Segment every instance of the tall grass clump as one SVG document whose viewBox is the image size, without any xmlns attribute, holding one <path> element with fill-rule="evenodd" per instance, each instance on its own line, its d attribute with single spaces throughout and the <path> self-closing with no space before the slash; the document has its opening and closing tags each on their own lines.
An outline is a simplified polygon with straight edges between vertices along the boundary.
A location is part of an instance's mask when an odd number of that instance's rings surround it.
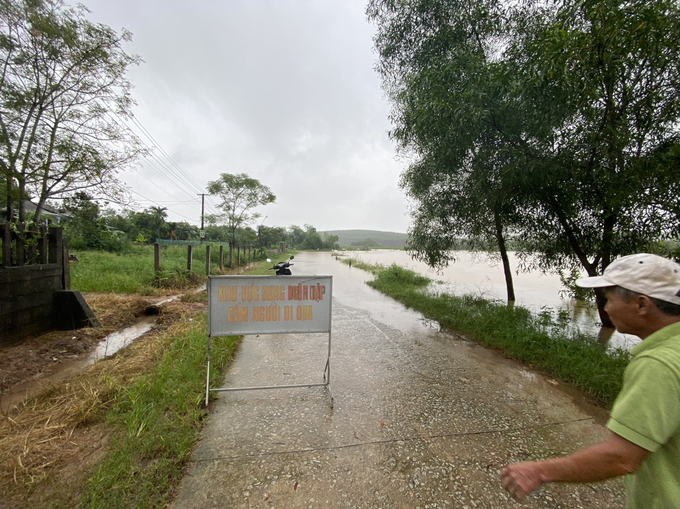
<svg viewBox="0 0 680 509">
<path fill-rule="evenodd" d="M 116 508 L 137 507 L 164 507 L 168 504 L 172 489 L 181 479 L 184 467 L 198 438 L 204 414 L 205 379 L 207 344 L 207 316 L 203 314 L 194 317 L 189 328 L 178 335 L 169 330 L 163 340 L 158 360 L 149 372 L 139 376 L 128 384 L 119 388 L 115 403 L 107 415 L 107 421 L 114 429 L 108 455 L 101 461 L 84 487 L 78 507 Z M 222 375 L 222 370 L 232 356 L 238 344 L 239 337 L 222 337 L 213 339 L 211 362 L 211 384 L 217 384 Z"/>
<path fill-rule="evenodd" d="M 394 265 L 377 269 L 375 279 L 369 285 L 423 314 L 426 318 L 437 321 L 442 328 L 458 332 L 479 344 L 503 351 L 507 356 L 527 363 L 551 376 L 578 387 L 599 403 L 608 406 L 613 402 L 621 387 L 623 372 L 630 359 L 629 354 L 623 350 L 607 351 L 595 338 L 578 333 L 569 335 L 565 331 L 566 325 L 563 319 L 556 319 L 547 312 L 536 315 L 525 308 L 487 300 L 472 296 L 457 297 L 446 294 L 435 295 L 426 291 L 431 280 Z"/>
</svg>

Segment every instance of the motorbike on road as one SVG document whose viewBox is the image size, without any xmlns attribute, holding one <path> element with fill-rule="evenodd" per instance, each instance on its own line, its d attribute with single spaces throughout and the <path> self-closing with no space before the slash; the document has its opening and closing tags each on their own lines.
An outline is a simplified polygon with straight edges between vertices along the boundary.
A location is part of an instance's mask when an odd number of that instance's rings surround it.
<svg viewBox="0 0 680 509">
<path fill-rule="evenodd" d="M 291 256 L 287 261 L 283 261 L 279 262 L 268 270 L 276 270 L 276 275 L 292 275 L 290 268 L 290 266 L 295 265 L 290 261 L 294 259 L 294 256 Z M 267 262 L 271 263 L 273 261 L 267 257 Z"/>
</svg>

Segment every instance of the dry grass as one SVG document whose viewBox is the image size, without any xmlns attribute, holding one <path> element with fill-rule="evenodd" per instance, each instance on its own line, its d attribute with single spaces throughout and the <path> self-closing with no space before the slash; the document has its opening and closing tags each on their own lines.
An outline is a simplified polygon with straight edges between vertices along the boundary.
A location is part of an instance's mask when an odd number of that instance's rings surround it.
<svg viewBox="0 0 680 509">
<path fill-rule="evenodd" d="M 136 376 L 149 371 L 164 349 L 165 338 L 180 334 L 188 327 L 188 316 L 181 314 L 179 305 L 165 311 L 164 321 L 169 325 L 166 331 L 154 330 L 109 359 L 98 362 L 61 384 L 52 387 L 4 415 L 0 416 L 0 492 L 5 496 L 0 505 L 10 502 L 10 507 L 68 507 L 75 501 L 63 499 L 69 496 L 68 490 L 63 490 L 63 485 L 72 482 L 77 485 L 105 447 L 108 431 L 104 421 L 106 412 L 116 400 L 119 389 Z M 121 304 L 114 296 L 102 296 L 96 303 L 104 307 Z M 137 302 L 126 303 L 131 309 L 139 307 Z M 59 477 L 58 486 L 53 482 Z"/>
<path fill-rule="evenodd" d="M 110 329 L 117 330 L 132 325 L 138 317 L 143 316 L 147 307 L 151 304 L 150 298 L 137 295 L 126 295 L 111 293 L 89 293 L 84 296 L 88 304 L 100 322 L 104 330 L 110 332 Z"/>
</svg>

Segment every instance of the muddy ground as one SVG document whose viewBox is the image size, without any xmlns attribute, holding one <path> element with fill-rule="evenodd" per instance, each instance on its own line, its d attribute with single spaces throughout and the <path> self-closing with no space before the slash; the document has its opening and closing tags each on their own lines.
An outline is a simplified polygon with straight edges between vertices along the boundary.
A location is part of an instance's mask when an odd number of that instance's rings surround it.
<svg viewBox="0 0 680 509">
<path fill-rule="evenodd" d="M 150 297 L 136 295 L 84 294 L 85 298 L 101 323 L 102 328 L 87 328 L 74 331 L 56 331 L 25 340 L 16 345 L 0 347 L 0 405 L 0 509 L 69 507 L 76 503 L 79 489 L 88 471 L 106 452 L 110 432 L 102 417 L 114 397 L 107 392 L 149 369 L 158 351 L 158 339 L 169 329 L 182 326 L 196 313 L 207 310 L 205 293 L 190 293 L 162 305 L 151 330 L 116 355 L 111 361 L 92 364 L 82 363 L 106 336 L 136 323 L 168 296 Z M 60 370 L 70 376 L 56 382 L 51 377 Z M 30 387 L 30 397 L 21 401 L 26 386 Z M 71 373 L 65 367 L 79 366 L 78 373 Z"/>
<path fill-rule="evenodd" d="M 85 295 L 86 300 L 102 325 L 100 328 L 86 328 L 73 331 L 53 331 L 37 337 L 28 338 L 14 345 L 0 347 L 0 394 L 5 393 L 17 385 L 30 380 L 35 380 L 46 374 L 59 370 L 59 364 L 79 357 L 89 352 L 109 334 L 134 324 L 142 317 L 151 312 L 157 312 L 155 304 L 166 297 L 148 297 L 136 295 L 126 295 L 90 293 Z M 159 315 L 159 322 L 162 322 L 162 315 Z"/>
</svg>

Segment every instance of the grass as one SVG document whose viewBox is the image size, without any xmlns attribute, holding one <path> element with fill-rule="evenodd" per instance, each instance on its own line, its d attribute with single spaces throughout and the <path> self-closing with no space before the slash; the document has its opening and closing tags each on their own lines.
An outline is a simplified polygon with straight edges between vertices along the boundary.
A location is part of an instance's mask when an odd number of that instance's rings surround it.
<svg viewBox="0 0 680 509">
<path fill-rule="evenodd" d="M 428 292 L 429 279 L 395 265 L 389 267 L 371 266 L 352 260 L 352 265 L 372 272 L 376 277 L 369 285 L 409 307 L 423 314 L 426 318 L 437 321 L 442 328 L 460 333 L 479 344 L 500 350 L 510 357 L 524 362 L 548 375 L 577 387 L 603 406 L 610 406 L 621 388 L 623 372 L 630 359 L 629 354 L 622 350 L 608 351 L 594 338 L 582 334 L 570 335 L 566 333 L 567 319 L 547 312 L 536 315 L 525 308 L 487 300 L 472 296 L 457 297 L 446 294 L 436 295 Z"/>
<path fill-rule="evenodd" d="M 167 506 L 182 476 L 207 414 L 205 399 L 207 340 L 207 314 L 179 315 L 167 330 L 150 334 L 126 347 L 111 358 L 100 361 L 68 380 L 27 401 L 25 405 L 0 420 L 0 490 L 6 503 L 14 507 L 158 508 Z M 218 386 L 240 342 L 240 337 L 213 337 L 211 348 L 211 385 Z M 100 263 L 99 274 L 107 274 L 125 270 L 119 263 L 125 257 L 98 253 L 79 253 L 78 270 L 86 269 L 89 263 Z M 147 269 L 137 270 L 149 253 L 142 250 L 132 267 L 127 265 L 125 276 L 149 273 Z M 191 307 L 208 300 L 204 291 L 185 294 L 182 301 Z M 250 274 L 269 274 L 270 263 L 260 262 Z M 106 291 L 105 287 L 95 286 L 96 291 Z M 120 292 L 120 288 L 114 286 L 111 291 Z M 118 270 L 106 261 L 111 259 Z M 109 281 L 104 276 L 96 280 Z M 135 288 L 131 283 L 127 291 Z"/>
<path fill-rule="evenodd" d="M 129 383 L 119 388 L 106 422 L 114 429 L 110 442 L 110 452 L 97 466 L 84 488 L 77 506 L 106 508 L 127 507 L 165 507 L 170 500 L 172 491 L 182 477 L 185 465 L 198 438 L 206 412 L 204 408 L 206 356 L 207 316 L 204 314 L 194 317 L 192 324 L 178 336 L 170 332 L 162 339 L 161 354 L 151 371 L 141 374 Z M 223 375 L 223 369 L 231 358 L 239 342 L 239 337 L 213 338 L 211 362 L 211 384 L 217 384 Z"/>
<path fill-rule="evenodd" d="M 193 250 L 191 272 L 187 269 L 188 255 L 188 246 L 161 246 L 161 271 L 154 272 L 154 247 L 150 245 L 134 246 L 131 251 L 123 253 L 112 253 L 97 251 L 73 251 L 80 261 L 70 265 L 72 289 L 84 292 L 94 292 L 137 293 L 145 295 L 157 294 L 161 288 L 185 289 L 193 287 L 205 280 L 206 266 L 206 245 L 195 246 Z M 219 273 L 219 248 L 212 248 L 211 253 L 211 274 Z M 228 265 L 228 251 L 224 251 L 224 263 Z"/>
</svg>

